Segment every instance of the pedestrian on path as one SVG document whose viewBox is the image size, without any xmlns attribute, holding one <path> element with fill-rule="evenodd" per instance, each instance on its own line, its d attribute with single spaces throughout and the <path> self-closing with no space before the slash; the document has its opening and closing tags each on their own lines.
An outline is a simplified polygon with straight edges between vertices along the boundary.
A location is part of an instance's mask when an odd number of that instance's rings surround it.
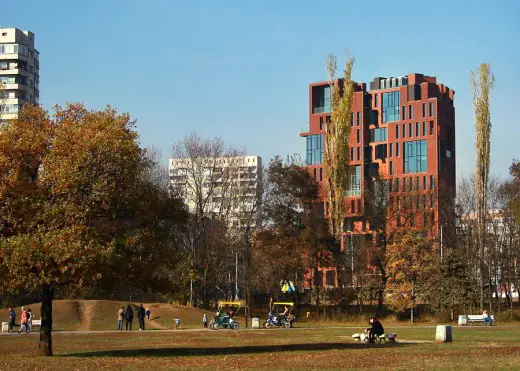
<svg viewBox="0 0 520 371">
<path fill-rule="evenodd" d="M 147 309 L 146 307 L 145 314 L 148 320 L 150 320 L 151 311 L 148 307 Z"/>
<path fill-rule="evenodd" d="M 206 329 L 207 329 L 208 325 L 208 319 L 206 314 L 204 312 L 203 319 L 203 328 Z"/>
<path fill-rule="evenodd" d="M 125 312 L 126 328 L 126 330 L 130 330 L 131 332 L 132 328 L 133 316 L 134 316 L 133 311 L 129 303 Z"/>
<path fill-rule="evenodd" d="M 118 330 L 121 331 L 123 330 L 123 322 L 125 318 L 125 315 L 124 306 L 121 306 L 117 313 L 118 315 Z"/>
<path fill-rule="evenodd" d="M 20 326 L 19 333 L 26 332 L 27 332 L 27 327 L 28 315 L 26 310 L 25 307 L 21 307 L 22 311 L 20 319 Z"/>
<path fill-rule="evenodd" d="M 145 310 L 142 304 L 141 303 L 137 310 L 137 315 L 139 323 L 139 329 L 140 331 L 144 331 L 145 329 L 145 325 L 144 321 L 145 317 Z"/>
<path fill-rule="evenodd" d="M 26 331 L 28 334 L 32 332 L 32 321 L 33 317 L 32 312 L 30 308 L 28 308 L 27 311 L 27 322 Z"/>
<path fill-rule="evenodd" d="M 16 317 L 16 313 L 14 309 L 10 307 L 9 310 L 9 317 L 8 332 L 11 333 L 13 332 L 13 328 L 15 325 Z"/>
</svg>

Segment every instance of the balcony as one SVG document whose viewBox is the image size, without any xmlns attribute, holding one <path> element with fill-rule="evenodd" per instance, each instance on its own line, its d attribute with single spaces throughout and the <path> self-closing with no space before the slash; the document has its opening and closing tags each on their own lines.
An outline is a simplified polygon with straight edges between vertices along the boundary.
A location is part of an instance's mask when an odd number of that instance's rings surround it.
<svg viewBox="0 0 520 371">
<path fill-rule="evenodd" d="M 313 114 L 317 114 L 331 112 L 331 108 L 330 105 L 326 105 L 322 106 L 314 106 L 313 109 Z"/>
</svg>

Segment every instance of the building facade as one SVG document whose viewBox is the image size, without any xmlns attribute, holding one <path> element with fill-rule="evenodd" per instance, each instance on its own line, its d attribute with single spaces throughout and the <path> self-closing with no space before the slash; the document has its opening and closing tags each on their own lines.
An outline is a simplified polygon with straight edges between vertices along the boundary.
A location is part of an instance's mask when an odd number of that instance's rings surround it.
<svg viewBox="0 0 520 371">
<path fill-rule="evenodd" d="M 438 84 L 435 77 L 414 73 L 405 76 L 385 78 L 377 76 L 368 86 L 364 83 L 356 83 L 353 97 L 348 168 L 350 174 L 349 181 L 345 188 L 345 245 L 352 245 L 352 238 L 380 230 L 383 223 L 387 223 L 393 228 L 407 228 L 412 227 L 425 228 L 430 236 L 436 236 L 449 218 L 448 213 L 439 212 L 445 199 L 448 204 L 453 199 L 456 182 L 455 175 L 455 122 L 454 91 L 442 84 Z M 324 186 L 323 151 L 326 126 L 331 116 L 329 82 L 318 82 L 309 85 L 309 130 L 299 134 L 306 139 L 306 163 L 314 178 Z"/>
<path fill-rule="evenodd" d="M 230 157 L 201 158 L 193 159 L 169 159 L 169 172 L 170 182 L 174 191 L 184 200 L 184 204 L 189 212 L 196 213 L 200 210 L 206 215 L 212 215 L 216 219 L 221 219 L 235 227 L 259 225 L 261 218 L 262 160 L 260 156 L 234 156 Z"/>
<path fill-rule="evenodd" d="M 0 85 L 0 120 L 16 119 L 21 108 L 25 103 L 35 104 L 39 104 L 39 53 L 35 48 L 35 37 L 32 32 L 15 28 L 0 28 Z"/>
</svg>

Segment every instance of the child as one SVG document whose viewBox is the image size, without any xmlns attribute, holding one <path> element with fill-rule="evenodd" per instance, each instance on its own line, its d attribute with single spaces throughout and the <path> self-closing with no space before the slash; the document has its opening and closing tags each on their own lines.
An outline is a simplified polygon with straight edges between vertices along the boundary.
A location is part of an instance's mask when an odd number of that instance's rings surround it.
<svg viewBox="0 0 520 371">
<path fill-rule="evenodd" d="M 146 316 L 149 321 L 150 318 L 151 310 L 148 308 L 146 308 L 145 313 Z"/>
<path fill-rule="evenodd" d="M 203 328 L 206 329 L 207 329 L 208 325 L 208 319 L 206 314 L 204 312 L 203 319 Z"/>
<path fill-rule="evenodd" d="M 181 320 L 179 318 L 175 318 L 175 327 L 176 329 L 180 329 L 181 327 Z"/>
</svg>

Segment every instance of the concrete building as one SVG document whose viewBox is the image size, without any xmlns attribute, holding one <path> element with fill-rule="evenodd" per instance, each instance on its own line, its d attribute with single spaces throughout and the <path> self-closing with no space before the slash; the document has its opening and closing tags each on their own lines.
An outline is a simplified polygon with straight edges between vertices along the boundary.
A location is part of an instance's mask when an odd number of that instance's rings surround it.
<svg viewBox="0 0 520 371">
<path fill-rule="evenodd" d="M 439 202 L 452 202 L 456 185 L 455 172 L 455 122 L 454 91 L 442 84 L 438 84 L 436 78 L 415 73 L 400 77 L 376 77 L 368 86 L 364 83 L 355 83 L 352 109 L 349 160 L 350 183 L 346 185 L 344 201 L 346 205 L 344 245 L 352 245 L 353 236 L 366 240 L 366 235 L 375 232 L 376 242 L 381 219 L 376 218 L 375 199 L 382 198 L 378 205 L 384 205 L 386 214 L 384 222 L 396 228 L 425 228 L 430 236 L 436 236 L 447 220 L 443 220 L 445 213 L 439 213 Z M 306 139 L 306 154 L 307 166 L 317 181 L 325 188 L 323 162 L 324 137 L 331 115 L 329 82 L 316 82 L 309 85 L 309 130 L 299 134 Z M 331 272 L 326 282 L 335 282 Z M 439 199 L 439 192 L 449 196 Z"/>
<path fill-rule="evenodd" d="M 0 83 L 3 84 L 0 90 L 0 120 L 17 119 L 18 112 L 25 103 L 39 104 L 39 53 L 35 48 L 35 37 L 32 32 L 15 28 L 0 28 Z"/>
<path fill-rule="evenodd" d="M 169 159 L 169 176 L 172 187 L 183 199 L 188 210 L 192 213 L 203 211 L 205 215 L 212 215 L 216 219 L 222 219 L 236 227 L 260 223 L 261 203 L 260 196 L 262 184 L 262 159 L 258 156 L 235 156 L 231 157 L 202 158 L 192 159 Z M 254 222 L 252 224 L 250 218 L 254 218 Z"/>
</svg>

